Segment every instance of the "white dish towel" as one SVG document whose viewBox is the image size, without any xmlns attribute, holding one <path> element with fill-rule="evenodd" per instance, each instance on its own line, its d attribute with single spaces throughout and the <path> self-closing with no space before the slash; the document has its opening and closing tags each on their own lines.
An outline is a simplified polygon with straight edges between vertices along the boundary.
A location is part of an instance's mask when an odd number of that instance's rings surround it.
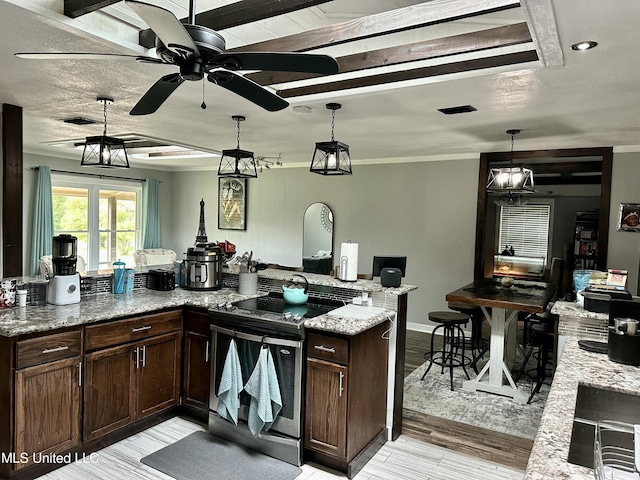
<svg viewBox="0 0 640 480">
<path fill-rule="evenodd" d="M 282 402 L 280 390 L 274 363 L 270 350 L 267 346 L 262 346 L 257 363 L 249 379 L 244 387 L 245 391 L 251 396 L 250 406 L 248 416 L 248 426 L 254 437 L 258 437 L 261 431 L 267 431 L 275 420 L 282 407 Z"/>
<path fill-rule="evenodd" d="M 240 404 L 239 395 L 243 388 L 242 384 L 243 382 L 241 368 L 235 339 L 232 339 L 229 346 L 218 391 L 218 406 L 217 411 L 220 416 L 232 422 L 237 425 L 238 419 L 238 411 Z"/>
</svg>

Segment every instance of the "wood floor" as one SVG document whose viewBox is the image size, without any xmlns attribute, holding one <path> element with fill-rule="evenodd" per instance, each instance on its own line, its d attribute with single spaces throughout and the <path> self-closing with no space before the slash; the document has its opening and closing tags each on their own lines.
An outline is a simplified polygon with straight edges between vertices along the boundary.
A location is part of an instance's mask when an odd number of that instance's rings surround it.
<svg viewBox="0 0 640 480">
<path fill-rule="evenodd" d="M 462 453 L 488 460 L 524 471 L 533 445 L 533 441 L 439 418 L 404 409 L 403 414 L 403 434 L 428 443 L 440 446 Z M 430 335 L 423 332 L 407 331 L 405 377 L 424 363 L 424 353 L 429 349 Z"/>
</svg>

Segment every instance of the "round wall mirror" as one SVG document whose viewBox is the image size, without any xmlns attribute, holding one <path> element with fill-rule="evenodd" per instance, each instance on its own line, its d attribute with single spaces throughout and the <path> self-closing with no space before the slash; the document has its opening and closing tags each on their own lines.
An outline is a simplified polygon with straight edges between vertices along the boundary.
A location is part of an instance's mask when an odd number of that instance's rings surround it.
<svg viewBox="0 0 640 480">
<path fill-rule="evenodd" d="M 311 204 L 306 210 L 303 219 L 303 265 L 304 271 L 309 273 L 330 274 L 333 267 L 333 244 L 334 218 L 333 213 L 330 207 L 324 203 L 319 202 Z"/>
</svg>

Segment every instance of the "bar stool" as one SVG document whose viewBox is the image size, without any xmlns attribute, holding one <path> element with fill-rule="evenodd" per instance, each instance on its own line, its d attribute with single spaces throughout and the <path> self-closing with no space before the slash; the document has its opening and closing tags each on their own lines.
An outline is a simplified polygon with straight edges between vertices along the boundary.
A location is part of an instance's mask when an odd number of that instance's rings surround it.
<svg viewBox="0 0 640 480">
<path fill-rule="evenodd" d="M 547 376 L 547 366 L 550 354 L 555 355 L 554 344 L 554 339 L 555 335 L 553 331 L 553 325 L 547 324 L 534 324 L 531 328 L 532 337 L 531 341 L 533 345 L 537 347 L 536 378 L 536 383 L 532 388 L 531 393 L 526 404 L 530 404 L 533 398 L 540 390 Z"/>
<path fill-rule="evenodd" d="M 481 308 L 468 305 L 449 303 L 449 309 L 468 315 L 471 321 L 471 338 L 467 340 L 466 346 L 471 352 L 472 361 L 470 365 L 477 375 L 479 373 L 477 366 L 478 361 L 483 358 L 485 353 L 489 350 L 489 346 L 488 341 L 482 338 L 482 328 L 484 316 Z"/>
<path fill-rule="evenodd" d="M 450 311 L 435 311 L 428 314 L 429 320 L 439 324 L 434 328 L 431 338 L 430 350 L 425 356 L 429 355 L 429 364 L 425 372 L 421 378 L 422 381 L 429 371 L 433 364 L 441 365 L 443 374 L 445 367 L 449 368 L 451 391 L 453 391 L 453 369 L 461 366 L 468 380 L 470 378 L 465 366 L 470 364 L 471 360 L 465 356 L 465 345 L 466 341 L 464 330 L 459 326 L 467 323 L 470 319 L 468 315 L 462 313 Z M 434 352 L 434 339 L 437 331 L 443 328 L 443 342 L 442 349 L 438 352 Z"/>
</svg>

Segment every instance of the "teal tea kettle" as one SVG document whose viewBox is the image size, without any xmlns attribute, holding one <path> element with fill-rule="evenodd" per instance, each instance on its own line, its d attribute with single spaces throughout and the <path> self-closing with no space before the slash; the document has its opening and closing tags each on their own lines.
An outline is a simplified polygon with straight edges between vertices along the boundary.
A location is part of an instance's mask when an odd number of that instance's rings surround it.
<svg viewBox="0 0 640 480">
<path fill-rule="evenodd" d="M 292 280 L 288 281 L 285 285 L 282 286 L 283 293 L 283 297 L 286 303 L 296 305 L 301 305 L 307 302 L 308 298 L 308 294 L 309 284 L 308 280 L 303 275 L 295 274 L 291 277 L 301 277 L 304 281 L 304 287 L 300 286 L 296 281 Z"/>
</svg>

